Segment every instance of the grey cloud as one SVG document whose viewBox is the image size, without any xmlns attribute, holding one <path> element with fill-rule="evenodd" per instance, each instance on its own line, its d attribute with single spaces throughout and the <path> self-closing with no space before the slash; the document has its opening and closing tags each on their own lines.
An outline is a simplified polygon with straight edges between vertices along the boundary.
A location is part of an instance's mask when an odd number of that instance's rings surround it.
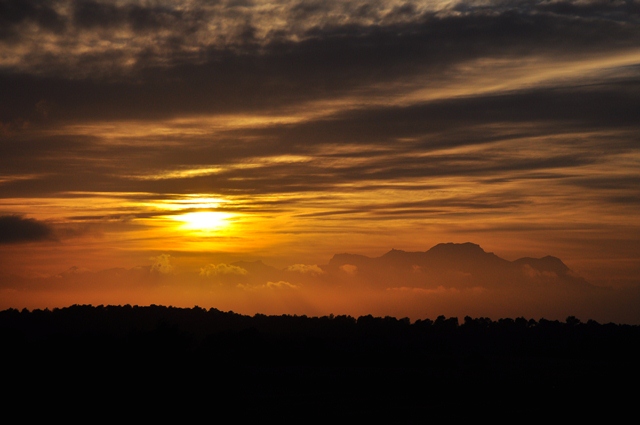
<svg viewBox="0 0 640 425">
<path fill-rule="evenodd" d="M 73 3 L 73 15 L 72 19 L 75 26 L 83 29 L 102 28 L 109 28 L 127 25 L 136 32 L 174 29 L 178 35 L 202 20 L 198 17 L 205 12 L 197 8 L 186 12 L 177 6 L 173 8 L 168 5 L 162 6 L 147 6 L 136 3 L 120 5 L 110 2 L 103 2 L 78 0 Z"/>
<path fill-rule="evenodd" d="M 608 86 L 539 89 L 522 91 L 496 95 L 486 95 L 449 99 L 404 107 L 371 108 L 358 110 L 323 121 L 315 121 L 298 127 L 305 140 L 337 138 L 370 143 L 394 141 L 398 139 L 434 135 L 447 131 L 448 137 L 455 136 L 454 130 L 461 136 L 458 141 L 448 139 L 446 145 L 469 144 L 474 140 L 485 142 L 495 141 L 496 135 L 458 133 L 462 128 L 489 123 L 503 124 L 510 123 L 540 123 L 540 129 L 528 130 L 530 135 L 543 134 L 550 131 L 554 133 L 584 129 L 634 127 L 638 125 L 635 111 L 640 109 L 640 86 L 636 80 Z M 511 134 L 506 137 L 514 137 L 518 134 Z M 431 138 L 426 143 L 433 143 Z"/>
<path fill-rule="evenodd" d="M 640 188 L 640 174 L 634 175 L 615 175 L 593 176 L 587 176 L 570 179 L 569 182 L 576 185 L 580 186 L 585 189 L 600 189 L 604 190 L 627 189 L 636 189 Z"/>
<path fill-rule="evenodd" d="M 58 14 L 54 7 L 59 2 L 55 0 L 0 0 L 0 42 L 19 42 L 20 36 L 21 26 L 32 23 L 45 30 L 56 32 L 61 32 L 65 26 L 64 18 Z"/>
<path fill-rule="evenodd" d="M 240 39 L 224 45 L 204 41 L 196 46 L 182 47 L 198 25 L 195 18 L 175 29 L 175 34 L 154 39 L 154 43 L 138 51 L 112 50 L 89 52 L 78 58 L 34 54 L 31 59 L 42 75 L 36 78 L 5 72 L 0 77 L 0 87 L 15 107 L 0 112 L 0 119 L 7 122 L 13 114 L 27 120 L 36 103 L 44 99 L 59 106 L 51 118 L 139 117 L 143 118 L 207 112 L 211 113 L 275 108 L 313 99 L 322 99 L 370 90 L 372 86 L 415 77 L 449 78 L 452 66 L 482 58 L 520 58 L 540 55 L 567 56 L 635 48 L 640 40 L 640 28 L 622 14 L 619 18 L 583 19 L 576 15 L 503 11 L 497 14 L 469 13 L 459 16 L 412 12 L 410 7 L 404 11 L 413 18 L 387 24 L 317 24 L 298 35 L 301 41 L 278 38 L 262 40 L 260 46 L 255 44 L 255 25 L 247 20 L 232 26 Z M 138 9 L 135 13 L 138 27 L 172 29 L 167 20 L 177 19 L 177 11 L 161 9 Z M 87 25 L 105 25 L 118 20 L 119 13 L 96 13 L 95 19 L 86 17 Z M 126 62 L 131 54 L 137 64 L 124 71 L 116 69 Z M 67 76 L 92 70 L 80 79 Z M 81 2 L 92 10 L 98 3 Z M 201 25 L 214 17 L 206 15 Z"/>
<path fill-rule="evenodd" d="M 143 182 L 138 185 L 150 191 L 172 191 L 177 190 L 196 193 L 211 191 L 230 194 L 237 193 L 281 193 L 319 191 L 334 191 L 339 184 L 367 181 L 383 182 L 454 176 L 459 177 L 466 176 L 470 178 L 492 177 L 498 174 L 519 171 L 542 170 L 559 167 L 574 167 L 594 163 L 590 155 L 583 157 L 579 154 L 571 156 L 548 156 L 536 159 L 526 159 L 514 160 L 508 157 L 478 158 L 474 156 L 454 156 L 429 159 L 398 157 L 391 154 L 377 161 L 373 160 L 366 164 L 333 168 L 312 164 L 299 165 L 293 164 L 266 167 L 250 170 L 236 170 L 218 175 L 191 178 L 187 180 L 178 179 L 153 182 Z"/>
<path fill-rule="evenodd" d="M 604 174 L 589 175 L 566 179 L 563 183 L 578 188 L 579 190 L 586 191 L 601 204 L 610 205 L 618 211 L 628 208 L 631 211 L 635 210 L 640 203 L 640 174 L 636 172 L 616 175 Z"/>
<path fill-rule="evenodd" d="M 606 198 L 607 202 L 613 204 L 617 204 L 623 207 L 628 207 L 636 210 L 640 202 L 640 194 L 636 190 L 634 193 L 626 196 L 621 195 L 619 196 L 609 196 Z"/>
<path fill-rule="evenodd" d="M 291 12 L 294 17 L 298 20 L 305 20 L 318 15 L 325 13 L 329 10 L 331 10 L 331 2 L 328 2 L 312 0 L 313 1 L 302 1 L 296 4 L 291 8 Z"/>
<path fill-rule="evenodd" d="M 584 17 L 605 17 L 616 20 L 625 20 L 638 19 L 640 16 L 640 3 L 632 0 L 628 1 L 614 2 L 603 0 L 596 0 L 587 2 L 571 1 L 541 2 L 535 5 L 535 9 L 539 11 L 548 12 L 556 14 L 577 16 Z"/>
<path fill-rule="evenodd" d="M 15 215 L 0 216 L 0 244 L 5 244 L 31 242 L 44 241 L 54 239 L 52 228 L 47 224 L 31 218 L 25 218 Z"/>
<path fill-rule="evenodd" d="M 112 3 L 103 3 L 92 1 L 76 1 L 74 5 L 73 19 L 76 25 L 87 28 L 98 27 L 107 27 L 119 24 L 125 20 L 126 16 L 123 10 Z"/>
<path fill-rule="evenodd" d="M 468 196 L 459 196 L 454 199 L 443 199 L 439 198 L 412 202 L 397 202 L 391 203 L 380 202 L 376 204 L 364 204 L 354 208 L 335 209 L 319 212 L 298 214 L 299 217 L 329 217 L 336 216 L 341 217 L 346 215 L 365 214 L 375 215 L 377 219 L 388 218 L 395 219 L 399 216 L 423 218 L 429 215 L 436 215 L 448 213 L 452 211 L 469 210 L 481 211 L 514 209 L 528 203 L 524 200 L 518 199 L 517 194 L 501 193 L 500 196 Z M 510 200 L 503 199 L 510 198 Z"/>
<path fill-rule="evenodd" d="M 491 146 L 495 142 L 510 143 L 515 149 L 524 138 L 582 132 L 589 128 L 618 129 L 624 125 L 635 128 L 627 108 L 634 103 L 616 102 L 615 93 L 600 97 L 596 106 L 583 106 L 591 93 L 578 93 L 568 97 L 566 92 L 549 93 L 526 92 L 496 97 L 466 98 L 400 108 L 375 108 L 334 115 L 331 119 L 224 133 L 223 141 L 209 135 L 182 140 L 178 149 L 172 144 L 151 145 L 144 143 L 111 146 L 91 137 L 73 138 L 17 139 L 0 145 L 7 154 L 1 162 L 9 172 L 40 174 L 42 177 L 3 183 L 0 188 L 5 197 L 11 193 L 45 193 L 49 191 L 128 191 L 162 193 L 276 193 L 318 190 L 329 191 L 344 182 L 405 181 L 434 177 L 463 176 L 496 180 L 507 173 L 510 179 L 519 178 L 513 172 L 529 174 L 568 167 L 574 168 L 607 161 L 608 150 L 617 155 L 621 149 L 611 149 L 611 138 L 574 140 L 570 137 L 556 143 L 559 150 L 546 150 L 535 156 L 520 155 Z M 132 172 L 151 173 L 159 171 L 199 166 L 222 166 L 221 171 L 211 175 L 144 181 L 125 177 Z M 283 154 L 309 156 L 304 163 L 266 163 L 254 168 L 235 168 L 235 164 L 249 163 L 262 157 Z M 446 154 L 442 149 L 472 145 L 483 148 L 481 152 Z M 361 147 L 346 153 L 326 153 L 326 147 L 338 144 Z M 599 119 L 597 108 L 612 109 Z M 246 135 L 251 135 L 252 143 L 237 143 Z M 325 161 L 341 160 L 343 165 L 328 165 Z M 622 138 L 622 144 L 633 150 L 633 144 Z M 533 124 L 528 130 L 519 129 L 520 124 Z M 398 143 L 397 139 L 402 137 L 414 139 Z M 518 130 L 509 130 L 508 123 Z"/>
</svg>

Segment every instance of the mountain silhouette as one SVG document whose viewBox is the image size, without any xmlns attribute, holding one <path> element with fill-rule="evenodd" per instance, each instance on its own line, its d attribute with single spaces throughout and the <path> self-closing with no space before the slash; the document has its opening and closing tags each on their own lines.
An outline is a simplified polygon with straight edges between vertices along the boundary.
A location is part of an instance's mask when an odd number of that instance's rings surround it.
<svg viewBox="0 0 640 425">
<path fill-rule="evenodd" d="M 551 256 L 547 256 L 542 258 L 537 259 L 535 258 L 525 257 L 514 261 L 514 264 L 527 265 L 536 270 L 542 272 L 555 273 L 559 276 L 566 275 L 572 271 L 558 258 Z"/>
<path fill-rule="evenodd" d="M 571 285 L 589 285 L 586 281 L 575 274 L 557 257 L 549 256 L 538 258 L 525 257 L 514 261 L 509 261 L 499 257 L 493 253 L 484 251 L 478 244 L 468 243 L 441 243 L 424 252 L 410 252 L 394 249 L 377 258 L 373 258 L 361 255 L 343 253 L 334 255 L 326 269 L 335 272 L 349 267 L 363 279 L 379 286 L 388 285 L 392 282 L 402 281 L 407 286 L 427 287 L 432 286 L 451 286 L 458 287 L 475 286 L 492 287 L 525 283 L 548 283 L 553 282 Z"/>
<path fill-rule="evenodd" d="M 190 277 L 201 285 L 222 285 L 229 288 L 263 287 L 284 289 L 305 287 L 318 289 L 336 287 L 385 290 L 390 289 L 416 289 L 423 290 L 495 288 L 532 289 L 543 288 L 596 288 L 574 272 L 559 258 L 552 256 L 538 258 L 524 257 L 510 262 L 491 252 L 484 251 L 477 243 L 441 243 L 426 251 L 411 252 L 393 249 L 378 257 L 347 253 L 336 254 L 325 265 L 309 265 L 299 264 L 282 269 L 271 266 L 260 261 L 239 261 L 228 264 L 211 264 L 201 268 L 197 277 Z M 5 286 L 47 287 L 54 283 L 56 288 L 128 288 L 132 283 L 156 286 L 183 279 L 185 275 L 170 272 L 154 271 L 152 266 L 141 266 L 128 269 L 120 268 L 92 271 L 74 266 L 51 277 L 31 280 L 12 277 L 5 278 Z"/>
</svg>

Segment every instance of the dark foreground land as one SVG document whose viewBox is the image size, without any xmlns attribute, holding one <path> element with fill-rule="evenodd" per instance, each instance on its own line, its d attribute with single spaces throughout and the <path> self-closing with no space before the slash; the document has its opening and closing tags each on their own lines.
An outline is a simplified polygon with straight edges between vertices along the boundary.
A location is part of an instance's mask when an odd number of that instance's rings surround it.
<svg viewBox="0 0 640 425">
<path fill-rule="evenodd" d="M 225 423 L 258 418 L 301 423 L 364 421 L 395 423 L 427 423 L 476 418 L 517 421 L 534 418 L 545 420 L 588 418 L 603 415 L 613 420 L 637 413 L 640 371 L 640 326 L 584 323 L 570 316 L 565 322 L 547 320 L 466 318 L 461 324 L 456 317 L 412 322 L 407 319 L 364 317 L 246 316 L 214 309 L 122 306 L 73 306 L 61 309 L 28 311 L 8 310 L 0 312 L 0 345 L 2 357 L 5 414 L 14 410 L 23 417 L 36 414 L 75 416 L 80 408 L 100 417 L 157 418 L 226 417 Z"/>
</svg>

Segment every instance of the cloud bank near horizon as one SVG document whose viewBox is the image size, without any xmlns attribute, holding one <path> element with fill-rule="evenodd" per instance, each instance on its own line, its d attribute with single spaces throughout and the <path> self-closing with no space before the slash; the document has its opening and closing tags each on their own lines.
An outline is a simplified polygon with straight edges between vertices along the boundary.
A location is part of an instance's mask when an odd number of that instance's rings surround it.
<svg viewBox="0 0 640 425">
<path fill-rule="evenodd" d="M 75 267 L 53 276 L 32 278 L 6 277 L 0 291 L 6 295 L 4 309 L 14 305 L 25 291 L 31 292 L 31 301 L 22 305 L 29 308 L 60 307 L 72 304 L 100 304 L 95 300 L 109 300 L 106 304 L 163 304 L 167 305 L 212 307 L 250 314 L 290 314 L 323 315 L 335 313 L 355 316 L 369 314 L 409 317 L 413 319 L 433 318 L 442 314 L 447 316 L 518 317 L 560 319 L 570 316 L 599 321 L 638 324 L 640 319 L 634 306 L 640 298 L 638 288 L 615 289 L 594 286 L 568 268 L 560 259 L 549 256 L 537 259 L 526 257 L 513 261 L 508 261 L 485 251 L 475 244 L 440 244 L 425 252 L 408 252 L 393 250 L 377 258 L 353 254 L 337 254 L 325 265 L 298 264 L 280 269 L 266 265 L 262 261 L 209 264 L 198 272 L 175 264 L 168 254 L 157 256 L 149 266 L 92 271 Z"/>
</svg>

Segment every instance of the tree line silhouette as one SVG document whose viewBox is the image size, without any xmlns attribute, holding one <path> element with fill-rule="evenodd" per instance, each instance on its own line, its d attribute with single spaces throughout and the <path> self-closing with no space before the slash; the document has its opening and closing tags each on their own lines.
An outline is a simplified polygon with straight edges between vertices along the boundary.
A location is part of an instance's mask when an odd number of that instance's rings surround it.
<svg viewBox="0 0 640 425">
<path fill-rule="evenodd" d="M 45 398 L 51 396 L 44 387 L 32 386 L 32 382 L 75 383 L 75 396 L 90 404 L 86 394 L 114 386 L 125 404 L 141 393 L 169 405 L 213 398 L 220 407 L 244 398 L 257 410 L 267 411 L 281 408 L 285 399 L 288 413 L 318 409 L 328 405 L 355 418 L 393 410 L 406 419 L 428 414 L 432 417 L 449 417 L 501 407 L 499 411 L 526 414 L 535 405 L 566 407 L 567 397 L 577 397 L 603 407 L 628 393 L 627 384 L 638 384 L 640 344 L 640 326 L 583 321 L 571 316 L 563 322 L 556 320 L 465 318 L 460 322 L 457 317 L 417 320 L 412 323 L 408 318 L 361 316 L 357 318 L 349 316 L 245 315 L 213 309 L 156 306 L 101 306 L 75 305 L 54 310 L 5 310 L 0 312 L 0 338 L 5 365 L 24 389 Z"/>
</svg>

